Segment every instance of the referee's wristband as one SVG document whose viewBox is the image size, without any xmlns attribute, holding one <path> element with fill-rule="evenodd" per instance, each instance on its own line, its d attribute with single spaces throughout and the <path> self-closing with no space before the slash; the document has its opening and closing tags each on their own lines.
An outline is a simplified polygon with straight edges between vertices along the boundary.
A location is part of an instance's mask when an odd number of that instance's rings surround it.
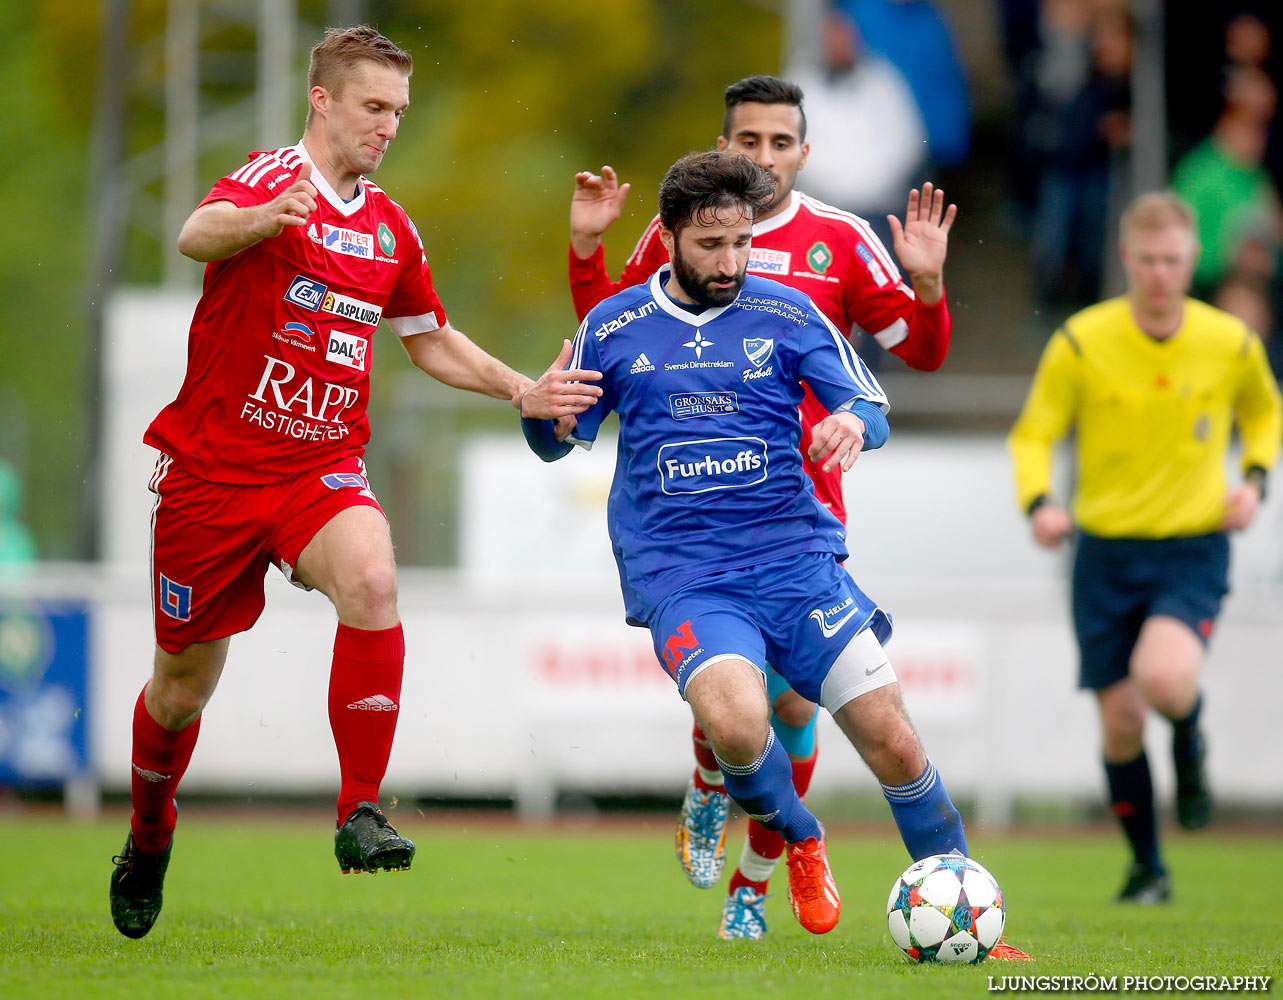
<svg viewBox="0 0 1283 1000">
<path fill-rule="evenodd" d="M 1050 502 L 1048 495 L 1044 493 L 1038 495 L 1031 500 L 1024 510 L 1027 517 L 1031 516 L 1042 506 Z"/>
<path fill-rule="evenodd" d="M 1257 486 L 1262 501 L 1266 500 L 1267 492 L 1268 472 L 1263 466 L 1257 465 L 1251 465 L 1244 472 L 1244 482 L 1252 483 Z"/>
</svg>

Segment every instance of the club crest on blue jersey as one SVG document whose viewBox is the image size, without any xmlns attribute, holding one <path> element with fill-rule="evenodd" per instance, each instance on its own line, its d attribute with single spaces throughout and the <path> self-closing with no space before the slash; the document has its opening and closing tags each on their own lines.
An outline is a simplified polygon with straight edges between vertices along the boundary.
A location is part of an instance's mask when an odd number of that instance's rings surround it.
<svg viewBox="0 0 1283 1000">
<path fill-rule="evenodd" d="M 191 621 L 192 588 L 172 581 L 163 574 L 159 574 L 159 605 L 163 613 L 169 617 L 179 621 Z"/>
<path fill-rule="evenodd" d="M 774 339 L 746 338 L 743 342 L 744 351 L 749 360 L 756 368 L 760 368 L 771 356 L 774 344 Z"/>
</svg>

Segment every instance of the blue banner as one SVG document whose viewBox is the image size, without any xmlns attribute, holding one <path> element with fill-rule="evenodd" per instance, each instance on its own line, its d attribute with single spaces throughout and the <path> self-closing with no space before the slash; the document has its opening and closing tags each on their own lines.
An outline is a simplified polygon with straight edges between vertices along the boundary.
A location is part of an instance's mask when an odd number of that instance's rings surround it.
<svg viewBox="0 0 1283 1000">
<path fill-rule="evenodd" d="M 54 785 L 91 772 L 88 739 L 88 608 L 83 604 L 0 601 L 0 785 L 17 786 Z"/>
</svg>

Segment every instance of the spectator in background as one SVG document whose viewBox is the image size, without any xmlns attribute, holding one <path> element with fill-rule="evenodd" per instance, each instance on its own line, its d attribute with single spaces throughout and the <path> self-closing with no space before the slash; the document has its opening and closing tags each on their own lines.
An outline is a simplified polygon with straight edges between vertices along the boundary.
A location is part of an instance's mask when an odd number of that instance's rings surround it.
<svg viewBox="0 0 1283 1000">
<path fill-rule="evenodd" d="M 1028 117 L 1028 146 L 1034 151 L 1038 174 L 1032 236 L 1032 252 L 1038 296 L 1043 306 L 1078 308 L 1099 297 L 1110 207 L 1118 158 L 1125 155 L 1130 142 L 1130 77 L 1133 49 L 1133 26 L 1128 12 L 1120 7 L 1105 4 L 1093 12 L 1082 0 L 1047 0 L 1043 6 L 1046 45 L 1031 68 L 1030 80 L 1032 113 Z"/>
<path fill-rule="evenodd" d="M 885 57 L 903 73 L 911 89 L 927 130 L 929 157 L 932 169 L 948 170 L 961 166 L 969 155 L 971 118 L 970 99 L 965 76 L 949 24 L 929 0 L 838 0 L 837 7 L 850 15 L 868 49 Z"/>
<path fill-rule="evenodd" d="M 921 183 L 927 156 L 927 132 L 911 91 L 901 72 L 886 58 L 867 50 L 852 19 L 840 10 L 829 9 L 822 23 L 817 63 L 796 67 L 787 75 L 805 91 L 808 128 L 813 143 L 805 165 L 808 191 L 823 201 L 866 219 L 886 246 L 893 242 L 886 217 L 902 208 L 905 191 Z M 870 139 L 876 143 L 876 155 L 870 155 Z"/>
<path fill-rule="evenodd" d="M 1212 305 L 1243 321 L 1247 326 L 1261 337 L 1271 369 L 1277 381 L 1283 378 L 1283 340 L 1276 324 L 1277 309 L 1268 283 L 1244 271 L 1232 273 L 1217 289 Z"/>
<path fill-rule="evenodd" d="M 1254 66 L 1231 69 L 1224 91 L 1224 107 L 1210 135 L 1177 163 L 1172 175 L 1172 189 L 1196 211 L 1201 255 L 1194 274 L 1194 294 L 1198 297 L 1211 297 L 1217 284 L 1231 272 L 1249 234 L 1255 231 L 1268 232 L 1276 242 L 1280 231 L 1280 204 L 1277 190 L 1264 165 L 1270 123 L 1277 107 L 1277 89 L 1266 72 Z"/>
<path fill-rule="evenodd" d="M 34 542 L 30 532 L 19 518 L 22 495 L 22 484 L 17 474 L 9 463 L 0 459 L 0 576 L 23 568 L 35 560 L 36 552 Z"/>
</svg>

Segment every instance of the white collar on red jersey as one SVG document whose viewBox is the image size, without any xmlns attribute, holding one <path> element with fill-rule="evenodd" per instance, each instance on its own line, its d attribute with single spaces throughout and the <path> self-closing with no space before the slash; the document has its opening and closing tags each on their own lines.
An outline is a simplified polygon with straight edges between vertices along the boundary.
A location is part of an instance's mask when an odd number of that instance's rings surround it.
<svg viewBox="0 0 1283 1000">
<path fill-rule="evenodd" d="M 328 181 L 315 166 L 315 163 L 301 140 L 294 148 L 303 159 L 313 164 L 313 170 L 310 180 L 317 190 L 340 214 L 351 217 L 365 205 L 367 185 L 363 177 L 358 179 L 356 196 L 347 202 L 335 191 Z"/>
<path fill-rule="evenodd" d="M 789 204 L 782 211 L 760 223 L 755 223 L 752 230 L 753 237 L 764 235 L 788 224 L 795 218 L 801 206 L 801 200 L 800 193 L 795 190 L 789 193 Z"/>
</svg>

